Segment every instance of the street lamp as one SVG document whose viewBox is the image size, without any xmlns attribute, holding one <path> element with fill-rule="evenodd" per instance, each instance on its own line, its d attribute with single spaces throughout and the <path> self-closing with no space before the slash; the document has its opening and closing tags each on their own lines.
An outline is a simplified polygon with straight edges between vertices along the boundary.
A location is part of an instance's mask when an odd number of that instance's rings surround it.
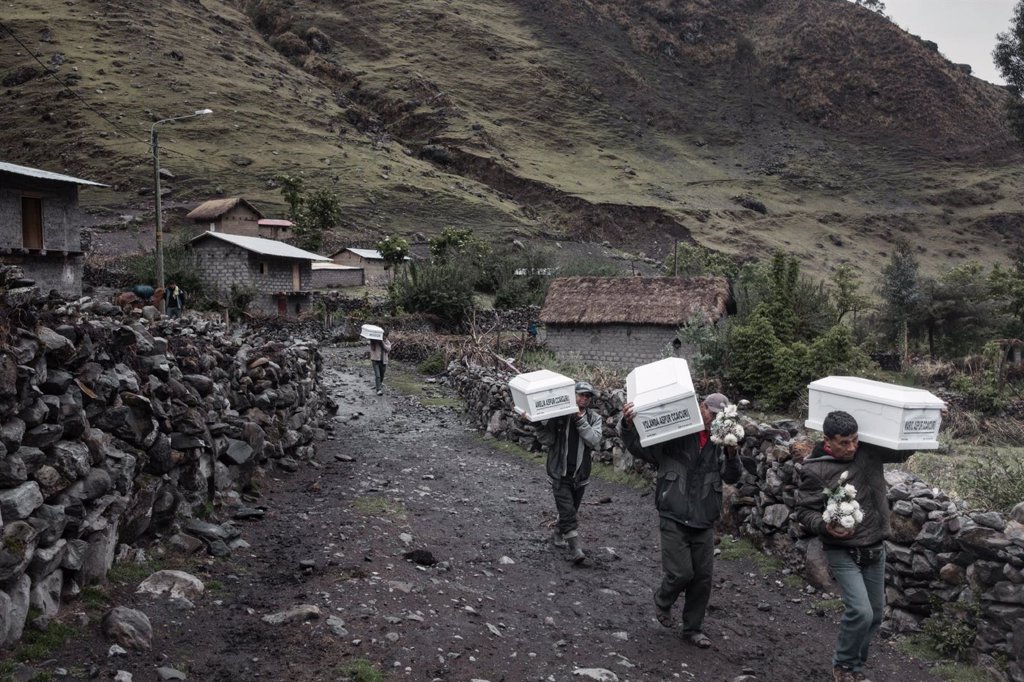
<svg viewBox="0 0 1024 682">
<path fill-rule="evenodd" d="M 212 114 L 212 110 L 207 108 L 197 110 L 192 114 L 158 120 L 151 125 L 151 140 L 154 169 L 155 201 L 155 264 L 157 288 L 163 289 L 165 285 L 164 272 L 161 202 L 159 153 L 157 126 L 164 123 Z M 160 304 L 161 313 L 166 308 L 163 299 Z"/>
</svg>

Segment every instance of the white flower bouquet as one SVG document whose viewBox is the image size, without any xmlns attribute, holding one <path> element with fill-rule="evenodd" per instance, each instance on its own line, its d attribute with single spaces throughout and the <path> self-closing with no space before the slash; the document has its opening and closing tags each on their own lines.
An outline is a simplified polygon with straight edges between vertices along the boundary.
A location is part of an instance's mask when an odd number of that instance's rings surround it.
<svg viewBox="0 0 1024 682">
<path fill-rule="evenodd" d="M 847 529 L 851 529 L 863 520 L 863 512 L 856 498 L 856 488 L 851 484 L 845 483 L 849 475 L 849 471 L 844 471 L 841 475 L 838 484 L 835 489 L 823 489 L 827 499 L 826 506 L 822 516 L 826 524 L 833 525 Z"/>
<path fill-rule="evenodd" d="M 741 438 L 745 437 L 745 429 L 739 421 L 737 405 L 728 405 L 717 413 L 710 426 L 710 439 L 713 443 L 728 446 L 736 446 Z"/>
</svg>

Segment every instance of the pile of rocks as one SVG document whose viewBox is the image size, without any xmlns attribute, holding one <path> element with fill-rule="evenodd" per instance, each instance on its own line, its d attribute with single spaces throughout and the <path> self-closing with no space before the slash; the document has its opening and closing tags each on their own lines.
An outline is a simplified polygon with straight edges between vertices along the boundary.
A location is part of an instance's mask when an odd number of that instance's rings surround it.
<svg viewBox="0 0 1024 682">
<path fill-rule="evenodd" d="M 887 543 L 887 630 L 894 632 L 917 631 L 928 616 L 977 624 L 972 652 L 987 669 L 998 669 L 997 660 L 1005 661 L 1009 680 L 1024 682 L 1024 502 L 1008 516 L 988 511 L 970 511 L 961 503 L 904 471 L 887 471 L 893 535 Z M 810 442 L 796 421 L 759 424 L 745 418 L 746 435 L 740 448 L 745 472 L 735 487 L 728 485 L 722 520 L 724 528 L 748 536 L 766 551 L 782 557 L 817 588 L 834 592 L 820 540 L 807 533 L 794 516 L 795 493 L 799 485 L 803 458 L 810 450 Z M 507 439 L 530 451 L 540 450 L 534 427 L 518 420 L 507 384 L 511 376 L 479 368 L 467 368 L 452 362 L 445 380 L 465 399 L 470 417 L 490 436 Z M 650 467 L 626 453 L 615 429 L 625 397 L 621 390 L 602 392 L 593 405 L 605 418 L 604 440 L 599 458 L 621 470 L 652 474 Z"/>
<path fill-rule="evenodd" d="M 0 349 L 0 647 L 20 639 L 30 606 L 38 609 L 41 626 L 57 612 L 61 598 L 105 577 L 119 545 L 133 542 L 210 501 L 239 502 L 239 492 L 259 466 L 269 463 L 290 470 L 310 456 L 333 405 L 318 386 L 321 356 L 315 343 L 298 340 L 267 342 L 257 334 L 230 336 L 217 321 L 186 317 L 179 320 L 127 318 L 113 305 L 85 298 L 73 303 L 40 296 L 33 286 L 0 292 L 5 342 Z"/>
</svg>

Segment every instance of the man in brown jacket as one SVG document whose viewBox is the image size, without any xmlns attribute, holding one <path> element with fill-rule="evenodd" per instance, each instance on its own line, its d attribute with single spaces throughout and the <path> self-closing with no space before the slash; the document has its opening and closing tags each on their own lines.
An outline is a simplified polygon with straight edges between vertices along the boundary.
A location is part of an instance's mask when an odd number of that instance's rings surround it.
<svg viewBox="0 0 1024 682">
<path fill-rule="evenodd" d="M 824 440 L 816 444 L 811 454 L 803 463 L 800 484 L 796 499 L 798 519 L 805 529 L 820 536 L 831 573 L 840 586 L 845 608 L 840 624 L 832 662 L 834 682 L 868 682 L 862 671 L 868 656 L 869 645 L 883 618 L 885 603 L 885 557 L 884 541 L 890 534 L 889 508 L 883 467 L 884 463 L 905 462 L 914 451 L 897 451 L 866 443 L 858 443 L 858 423 L 851 414 L 834 410 L 823 419 Z M 863 517 L 853 528 L 845 528 L 834 521 L 826 522 L 822 516 L 827 500 L 827 490 L 836 490 L 845 471 L 847 477 L 841 484 L 854 486 Z"/>
</svg>

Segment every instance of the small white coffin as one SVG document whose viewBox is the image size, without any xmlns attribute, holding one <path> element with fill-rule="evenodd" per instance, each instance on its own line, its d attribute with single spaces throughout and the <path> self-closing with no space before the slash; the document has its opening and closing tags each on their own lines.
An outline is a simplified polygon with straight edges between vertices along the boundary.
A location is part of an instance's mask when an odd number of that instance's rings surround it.
<svg viewBox="0 0 1024 682">
<path fill-rule="evenodd" d="M 539 370 L 515 376 L 509 383 L 509 388 L 512 394 L 516 412 L 527 417 L 532 422 L 550 419 L 578 412 L 575 397 L 575 380 L 549 370 Z"/>
<path fill-rule="evenodd" d="M 361 328 L 360 336 L 365 339 L 370 340 L 382 340 L 384 330 L 378 326 L 370 324 L 364 324 Z"/>
<path fill-rule="evenodd" d="M 656 362 L 637 367 L 627 375 L 627 399 L 633 402 L 636 409 L 635 425 L 643 447 L 704 430 L 704 426 L 687 362 L 680 358 L 667 358 Z"/>
<path fill-rule="evenodd" d="M 821 431 L 824 417 L 831 411 L 840 410 L 850 413 L 857 421 L 859 440 L 896 450 L 928 450 L 937 448 L 943 401 L 926 390 L 885 383 L 856 377 L 833 376 L 817 380 L 809 384 L 809 412 L 805 427 Z"/>
</svg>

